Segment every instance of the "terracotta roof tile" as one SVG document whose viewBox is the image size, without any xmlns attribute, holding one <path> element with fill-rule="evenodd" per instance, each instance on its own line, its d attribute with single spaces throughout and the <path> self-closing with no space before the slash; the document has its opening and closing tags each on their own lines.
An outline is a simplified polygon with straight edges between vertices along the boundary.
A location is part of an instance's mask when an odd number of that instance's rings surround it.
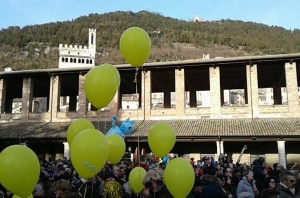
<svg viewBox="0 0 300 198">
<path fill-rule="evenodd" d="M 134 133 L 129 136 L 134 137 L 146 137 L 149 131 L 153 125 L 159 122 L 167 122 L 174 128 L 177 136 L 200 136 L 204 137 L 215 136 L 227 136 L 231 137 L 235 136 L 300 136 L 300 118 L 256 118 L 254 119 L 211 119 L 189 120 L 168 120 L 160 121 L 154 120 L 136 121 Z M 28 139 L 35 138 L 66 138 L 66 132 L 70 123 L 66 122 L 53 122 L 49 123 L 4 123 L 0 124 L 0 139 L 9 139 L 24 138 Z M 103 132 L 107 132 L 111 126 L 111 121 L 105 122 L 93 122 L 96 128 Z M 120 122 L 116 124 L 119 126 Z"/>
</svg>

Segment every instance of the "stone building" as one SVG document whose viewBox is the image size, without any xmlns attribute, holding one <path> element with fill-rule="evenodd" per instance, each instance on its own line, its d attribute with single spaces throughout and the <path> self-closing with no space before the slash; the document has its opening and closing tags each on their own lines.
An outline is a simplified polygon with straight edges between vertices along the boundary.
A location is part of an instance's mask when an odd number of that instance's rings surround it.
<svg viewBox="0 0 300 198">
<path fill-rule="evenodd" d="M 264 156 L 268 165 L 278 161 L 284 165 L 296 162 L 300 163 L 300 151 L 298 147 L 300 136 L 300 109 L 299 102 L 300 64 L 300 54 L 258 56 L 215 59 L 201 59 L 186 61 L 147 63 L 138 72 L 137 85 L 133 82 L 135 78 L 135 69 L 129 65 L 116 65 L 121 75 L 121 83 L 120 88 L 111 103 L 101 111 L 99 120 L 96 110 L 88 102 L 84 94 L 83 85 L 85 75 L 91 67 L 59 68 L 55 69 L 5 72 L 0 73 L 0 100 L 1 104 L 0 125 L 0 150 L 11 144 L 25 144 L 32 149 L 42 158 L 68 156 L 68 145 L 66 141 L 66 131 L 71 121 L 77 118 L 86 118 L 94 122 L 95 126 L 104 133 L 110 129 L 112 116 L 117 115 L 119 122 L 129 117 L 135 121 L 135 129 L 133 133 L 125 138 L 127 146 L 136 147 L 139 140 L 142 149 L 150 152 L 147 141 L 147 134 L 152 125 L 161 121 L 167 122 L 176 129 L 177 141 L 172 153 L 186 153 L 198 159 L 203 155 L 216 156 L 221 153 L 227 153 L 235 162 L 245 144 L 247 148 L 240 162 L 250 162 L 259 156 Z M 241 95 L 243 105 L 225 105 L 224 90 L 243 90 Z M 264 105 L 259 102 L 261 90 L 266 88 L 273 93 L 273 105 Z M 44 98 L 46 106 L 44 112 L 33 111 L 34 98 Z M 23 104 L 19 112 L 13 111 L 13 102 L 16 98 Z M 209 102 L 203 106 L 197 100 L 197 94 L 200 90 L 203 94 L 198 98 L 209 98 Z M 134 105 L 130 108 L 122 107 L 133 94 Z M 61 109 L 63 97 L 69 97 L 68 109 Z M 286 102 L 283 102 L 282 90 L 286 91 Z M 154 93 L 156 102 L 160 107 L 154 106 Z"/>
<path fill-rule="evenodd" d="M 88 46 L 77 45 L 59 44 L 59 68 L 69 68 L 80 67 L 91 66 L 95 66 L 96 43 L 96 29 L 90 28 L 89 27 L 88 42 Z"/>
</svg>

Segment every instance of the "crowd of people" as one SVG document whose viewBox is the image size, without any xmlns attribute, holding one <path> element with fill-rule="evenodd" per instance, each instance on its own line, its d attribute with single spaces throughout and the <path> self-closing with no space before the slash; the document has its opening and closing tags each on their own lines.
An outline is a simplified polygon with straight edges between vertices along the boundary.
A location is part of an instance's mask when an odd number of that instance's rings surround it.
<svg viewBox="0 0 300 198">
<path fill-rule="evenodd" d="M 173 159 L 170 155 L 163 159 L 158 159 L 154 156 L 147 158 L 141 155 L 139 163 L 135 164 L 131 161 L 123 161 L 118 164 L 113 165 L 108 162 L 102 170 L 94 177 L 87 181 L 83 180 L 76 172 L 72 165 L 71 161 L 67 159 L 46 162 L 41 162 L 41 170 L 39 180 L 32 194 L 34 198 L 102 198 L 173 198 L 164 182 L 164 171 L 169 161 Z M 298 176 L 300 167 L 296 164 L 290 168 L 286 169 L 276 162 L 272 168 L 265 166 L 265 160 L 261 157 L 257 159 L 250 165 L 244 164 L 233 164 L 226 154 L 221 155 L 217 161 L 212 157 L 204 157 L 199 160 L 190 159 L 191 166 L 193 166 L 195 173 L 195 181 L 192 189 L 187 198 L 279 198 L 300 197 L 300 181 Z M 134 193 L 129 182 L 129 174 L 134 167 L 143 167 L 147 172 L 143 180 L 144 189 L 138 194 Z M 0 185 L 0 198 L 12 198 L 13 195 Z"/>
</svg>

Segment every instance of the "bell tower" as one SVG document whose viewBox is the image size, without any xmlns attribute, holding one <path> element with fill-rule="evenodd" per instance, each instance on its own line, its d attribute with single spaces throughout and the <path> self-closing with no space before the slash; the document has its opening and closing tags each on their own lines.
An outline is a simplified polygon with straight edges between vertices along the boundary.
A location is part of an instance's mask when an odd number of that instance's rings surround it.
<svg viewBox="0 0 300 198">
<path fill-rule="evenodd" d="M 91 53 L 91 55 L 95 57 L 96 51 L 96 29 L 94 28 L 89 28 L 89 40 L 88 47 Z"/>
</svg>

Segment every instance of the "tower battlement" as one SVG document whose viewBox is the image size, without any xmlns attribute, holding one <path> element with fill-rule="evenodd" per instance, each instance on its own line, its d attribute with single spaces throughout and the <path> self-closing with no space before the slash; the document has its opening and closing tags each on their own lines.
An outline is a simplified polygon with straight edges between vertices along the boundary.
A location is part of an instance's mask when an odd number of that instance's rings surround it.
<svg viewBox="0 0 300 198">
<path fill-rule="evenodd" d="M 59 49 L 61 50 L 65 49 L 72 50 L 77 50 L 88 49 L 88 46 L 76 45 L 61 44 L 59 44 Z"/>
</svg>

